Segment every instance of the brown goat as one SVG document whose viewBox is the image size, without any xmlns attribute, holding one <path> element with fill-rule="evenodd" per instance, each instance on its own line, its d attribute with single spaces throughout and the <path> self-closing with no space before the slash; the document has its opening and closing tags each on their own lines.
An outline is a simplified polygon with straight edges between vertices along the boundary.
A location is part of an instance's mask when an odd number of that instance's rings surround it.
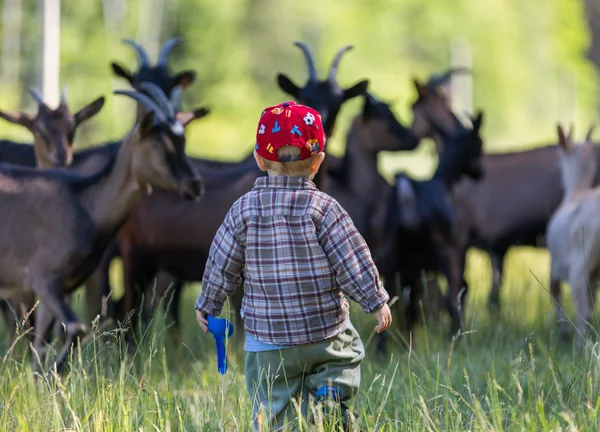
<svg viewBox="0 0 600 432">
<path fill-rule="evenodd" d="M 33 145 L 18 143 L 6 140 L 0 142 L 1 154 L 0 162 L 42 168 L 59 168 L 68 166 L 71 162 L 73 157 L 73 142 L 77 128 L 81 123 L 95 115 L 100 111 L 104 103 L 104 98 L 100 97 L 74 114 L 70 112 L 66 99 L 66 89 L 63 90 L 59 106 L 54 110 L 50 109 L 43 101 L 38 91 L 34 89 L 29 90 L 38 107 L 38 112 L 34 114 L 0 112 L 0 117 L 12 123 L 20 125 L 32 132 L 34 139 Z M 16 328 L 15 312 L 20 319 L 28 314 L 35 302 L 35 296 L 31 291 L 18 296 L 13 297 L 10 301 L 0 300 L 0 306 L 8 329 Z M 29 324 L 33 326 L 34 314 L 29 314 Z"/>
<path fill-rule="evenodd" d="M 0 112 L 0 117 L 12 123 L 20 125 L 32 132 L 34 140 L 33 147 L 26 144 L 14 143 L 7 141 L 3 141 L 0 162 L 15 163 L 19 165 L 34 166 L 41 168 L 52 168 L 67 167 L 73 160 L 73 141 L 78 127 L 81 123 L 97 114 L 103 106 L 104 98 L 100 97 L 74 114 L 70 112 L 66 99 L 66 92 L 64 88 L 58 107 L 54 110 L 49 108 L 42 99 L 38 91 L 34 89 L 29 90 L 37 105 L 39 111 L 35 114 Z M 26 145 L 32 157 L 24 159 L 22 155 L 23 149 L 14 150 L 15 160 L 11 159 L 11 150 Z"/>
<path fill-rule="evenodd" d="M 171 38 L 162 45 L 156 65 L 152 65 L 148 55 L 143 47 L 138 43 L 127 38 L 122 41 L 135 49 L 138 61 L 138 69 L 134 72 L 130 72 L 123 66 L 115 62 L 111 63 L 114 74 L 127 80 L 133 88 L 139 91 L 141 82 L 151 82 L 160 88 L 164 94 L 170 97 L 174 91 L 183 90 L 195 81 L 196 73 L 190 69 L 177 73 L 170 73 L 168 62 L 169 57 L 174 48 L 180 44 L 181 38 Z M 113 237 L 98 267 L 86 282 L 86 318 L 88 322 L 100 315 L 103 320 L 112 314 L 112 302 L 106 302 L 110 291 L 109 278 L 109 268 L 113 259 L 119 256 L 119 251 L 116 244 L 116 238 Z M 102 146 L 76 153 L 72 169 L 85 173 L 93 172 L 106 163 L 119 149 L 118 143 L 113 143 L 106 146 Z M 144 106 L 138 103 L 137 108 L 136 119 L 140 120 L 145 112 Z M 108 308 L 102 306 L 107 304 Z"/>
<path fill-rule="evenodd" d="M 97 173 L 87 176 L 63 170 L 35 170 L 7 165 L 0 168 L 0 198 L 5 226 L 0 245 L 0 296 L 7 297 L 25 291 L 34 291 L 42 301 L 37 311 L 34 348 L 42 355 L 44 335 L 55 317 L 64 324 L 68 340 L 61 349 L 56 360 L 56 370 L 62 370 L 70 348 L 85 328 L 63 297 L 73 291 L 86 279 L 96 266 L 112 236 L 128 216 L 133 207 L 146 191 L 146 184 L 177 191 L 184 196 L 195 199 L 200 197 L 202 186 L 185 154 L 184 127 L 204 110 L 175 114 L 172 106 L 158 87 L 148 83 L 145 88 L 153 97 L 130 91 L 116 91 L 144 104 L 148 112 L 141 121 L 137 121 L 123 142 L 116 157 Z"/>
</svg>

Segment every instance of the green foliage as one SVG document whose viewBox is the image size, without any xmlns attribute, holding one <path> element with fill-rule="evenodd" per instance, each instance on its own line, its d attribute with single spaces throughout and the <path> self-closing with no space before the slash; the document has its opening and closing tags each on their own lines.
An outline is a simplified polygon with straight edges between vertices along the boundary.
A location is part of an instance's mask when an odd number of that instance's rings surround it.
<svg viewBox="0 0 600 432">
<path fill-rule="evenodd" d="M 325 75 L 336 49 L 350 42 L 356 48 L 344 58 L 339 75 L 340 84 L 349 85 L 368 77 L 371 91 L 382 98 L 394 100 L 399 116 L 406 122 L 410 122 L 410 103 L 415 99 L 412 77 L 424 79 L 432 72 L 443 70 L 450 65 L 451 45 L 459 40 L 470 47 L 473 65 L 473 108 L 486 110 L 485 134 L 489 151 L 524 148 L 554 140 L 554 123 L 574 121 L 582 131 L 595 116 L 598 104 L 596 71 L 583 55 L 590 41 L 581 1 L 563 0 L 543 3 L 514 0 L 476 2 L 468 0 L 446 1 L 348 0 L 344 2 L 256 0 L 219 2 L 212 0 L 129 0 L 125 2 L 106 0 L 102 2 L 61 2 L 61 82 L 69 87 L 69 102 L 75 109 L 101 94 L 110 96 L 101 114 L 87 125 L 80 137 L 80 146 L 92 145 L 122 136 L 130 126 L 133 118 L 133 101 L 109 95 L 114 88 L 127 88 L 129 84 L 113 76 L 109 64 L 115 60 L 131 68 L 137 67 L 133 51 L 119 41 L 125 36 L 141 41 L 156 59 L 158 43 L 178 34 L 185 42 L 172 53 L 172 69 L 194 68 L 199 78 L 183 98 L 187 106 L 206 105 L 212 107 L 212 114 L 189 130 L 190 153 L 235 161 L 252 149 L 256 116 L 264 106 L 287 98 L 275 84 L 276 73 L 284 72 L 301 85 L 306 80 L 306 66 L 299 50 L 292 45 L 295 40 L 304 40 L 312 46 L 321 75 Z M 34 108 L 24 89 L 38 82 L 40 22 L 37 2 L 24 2 L 22 37 L 23 79 L 2 90 L 4 109 Z M 383 166 L 387 174 L 401 166 L 421 176 L 433 165 L 426 145 L 411 155 L 386 156 Z M 350 101 L 342 110 L 334 138 L 330 142 L 330 153 L 342 154 L 349 120 L 358 112 L 360 100 Z M 6 125 L 3 136 L 25 138 L 30 135 L 17 127 Z"/>
</svg>

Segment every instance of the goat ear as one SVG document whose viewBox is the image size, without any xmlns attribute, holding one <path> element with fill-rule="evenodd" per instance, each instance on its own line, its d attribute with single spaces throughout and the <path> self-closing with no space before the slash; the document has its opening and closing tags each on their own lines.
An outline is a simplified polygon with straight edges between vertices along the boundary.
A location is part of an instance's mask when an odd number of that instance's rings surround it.
<svg viewBox="0 0 600 432">
<path fill-rule="evenodd" d="M 11 123 L 23 126 L 29 130 L 33 130 L 34 124 L 36 117 L 35 115 L 31 115 L 23 113 L 8 113 L 0 110 L 0 118 L 1 118 Z"/>
<path fill-rule="evenodd" d="M 477 115 L 473 118 L 471 118 L 472 123 L 473 127 L 473 131 L 477 132 L 478 133 L 481 127 L 483 119 L 483 113 L 482 111 L 478 111 Z"/>
<path fill-rule="evenodd" d="M 572 123 L 571 123 L 567 137 L 570 143 L 571 142 L 572 144 L 573 140 L 574 128 L 574 124 Z"/>
<path fill-rule="evenodd" d="M 430 91 L 428 87 L 420 82 L 416 79 L 413 79 L 413 82 L 416 90 L 417 90 L 419 100 L 420 99 L 425 99 L 429 95 L 429 91 Z"/>
<path fill-rule="evenodd" d="M 100 97 L 80 110 L 74 115 L 75 123 L 77 125 L 86 120 L 97 114 L 102 108 L 105 102 L 105 97 Z"/>
<path fill-rule="evenodd" d="M 280 88 L 286 93 L 292 96 L 298 100 L 301 92 L 301 88 L 294 83 L 285 75 L 281 73 L 277 75 L 277 81 Z"/>
<path fill-rule="evenodd" d="M 592 124 L 589 129 L 587 135 L 586 133 L 585 142 L 586 142 L 590 143 L 591 141 L 592 135 L 596 125 L 594 124 Z"/>
<path fill-rule="evenodd" d="M 124 68 L 117 63 L 114 62 L 110 64 L 114 73 L 114 74 L 125 79 L 131 84 L 133 84 L 133 75 Z"/>
<path fill-rule="evenodd" d="M 368 95 L 365 95 L 362 113 L 363 118 L 367 120 L 371 118 L 373 114 L 373 103 L 371 99 Z"/>
<path fill-rule="evenodd" d="M 557 125 L 558 141 L 559 147 L 563 149 L 564 151 L 568 151 L 570 147 L 570 140 L 566 137 L 563 129 L 561 125 L 559 124 Z"/>
<path fill-rule="evenodd" d="M 369 80 L 363 80 L 351 87 L 344 90 L 343 95 L 343 100 L 345 101 L 361 95 L 364 95 L 367 89 L 369 84 Z"/>
<path fill-rule="evenodd" d="M 178 112 L 176 115 L 177 120 L 179 120 L 184 127 L 186 126 L 194 120 L 199 119 L 209 114 L 210 110 L 207 108 L 202 107 L 191 112 Z"/>
<path fill-rule="evenodd" d="M 181 85 L 182 89 L 185 89 L 195 81 L 196 76 L 196 72 L 191 70 L 187 70 L 177 74 L 174 78 L 176 85 Z"/>
</svg>

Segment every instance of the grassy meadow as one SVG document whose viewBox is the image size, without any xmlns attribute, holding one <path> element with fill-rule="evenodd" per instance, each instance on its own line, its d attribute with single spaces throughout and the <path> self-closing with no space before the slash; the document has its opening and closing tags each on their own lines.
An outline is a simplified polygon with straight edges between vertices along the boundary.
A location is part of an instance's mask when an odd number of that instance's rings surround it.
<svg viewBox="0 0 600 432">
<path fill-rule="evenodd" d="M 374 318 L 353 307 L 353 320 L 367 347 L 367 357 L 363 364 L 361 393 L 351 403 L 362 430 L 392 431 L 399 430 L 527 430 L 531 431 L 600 430 L 600 349 L 595 344 L 584 351 L 576 349 L 573 343 L 560 339 L 552 322 L 552 303 L 547 288 L 547 253 L 522 248 L 510 254 L 502 297 L 503 308 L 498 318 L 491 319 L 486 307 L 490 273 L 487 257 L 477 252 L 469 252 L 468 278 L 472 287 L 468 307 L 468 331 L 451 342 L 440 329 L 446 322 L 445 316 L 439 326 L 422 326 L 414 336 L 411 349 L 402 348 L 401 333 L 393 330 L 390 357 L 385 361 L 375 360 Z M 235 353 L 229 348 L 229 370 L 224 377 L 217 373 L 213 338 L 200 332 L 194 320 L 193 305 L 199 286 L 194 285 L 186 289 L 183 306 L 184 324 L 179 335 L 166 325 L 163 317 L 158 316 L 134 353 L 128 352 L 118 330 L 110 331 L 82 346 L 73 356 L 70 373 L 63 378 L 33 374 L 30 364 L 31 355 L 22 342 L 6 352 L 0 364 L 0 424 L 3 430 L 34 431 L 119 431 L 123 430 L 158 431 L 250 431 L 251 408 L 245 389 L 243 353 Z M 566 306 L 572 315 L 572 302 L 567 294 Z M 3 334 L 2 343 L 7 349 L 7 338 Z"/>
</svg>

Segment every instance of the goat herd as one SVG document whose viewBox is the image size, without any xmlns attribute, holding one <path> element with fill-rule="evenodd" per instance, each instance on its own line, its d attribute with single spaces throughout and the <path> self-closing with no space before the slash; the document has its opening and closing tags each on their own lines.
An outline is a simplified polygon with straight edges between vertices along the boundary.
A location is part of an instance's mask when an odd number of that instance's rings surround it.
<svg viewBox="0 0 600 432">
<path fill-rule="evenodd" d="M 122 321 L 138 310 L 145 323 L 155 301 L 170 293 L 169 313 L 177 325 L 180 295 L 185 281 L 201 281 L 211 241 L 231 204 L 251 187 L 261 173 L 250 153 L 241 162 L 229 163 L 186 157 L 184 126 L 210 112 L 204 108 L 183 112 L 180 95 L 196 79 L 194 70 L 171 74 L 167 58 L 180 41 L 176 37 L 163 44 L 157 64 L 152 65 L 144 49 L 135 41 L 123 40 L 137 51 L 139 66 L 135 73 L 113 62 L 113 73 L 127 80 L 134 89 L 113 92 L 137 101 L 136 122 L 123 139 L 73 153 L 73 142 L 78 125 L 101 111 L 105 98 L 100 98 L 72 115 L 64 91 L 58 108 L 51 110 L 34 89 L 30 91 L 38 106 L 36 115 L 0 113 L 1 118 L 25 127 L 33 133 L 33 145 L 0 140 L 0 206 L 4 228 L 0 233 L 0 293 L 3 313 L 9 329 L 24 325 L 34 329 L 33 346 L 41 357 L 53 335 L 64 339 L 55 363 L 60 372 L 71 348 L 86 328 L 70 307 L 70 294 L 83 283 L 86 290 L 86 320 Z M 592 311 L 587 281 L 598 274 L 600 259 L 600 223 L 593 216 L 600 207 L 600 190 L 590 189 L 600 183 L 597 167 L 600 147 L 591 145 L 589 134 L 584 143 L 577 144 L 559 128 L 559 144 L 522 152 L 483 155 L 480 131 L 484 114 L 478 113 L 467 128 L 452 113 L 440 87 L 451 77 L 452 70 L 427 82 L 414 81 L 419 98 L 412 106 L 414 121 L 409 129 L 400 124 L 388 105 L 369 93 L 366 79 L 349 88 L 341 88 L 336 79 L 340 60 L 353 47 L 348 45 L 337 51 L 326 80 L 319 80 L 309 47 L 296 41 L 308 63 L 308 80 L 302 88 L 281 73 L 276 77 L 280 88 L 299 102 L 316 108 L 322 115 L 327 136 L 333 133 L 336 119 L 344 101 L 361 96 L 363 110 L 352 122 L 346 140 L 346 151 L 342 159 L 329 155 L 314 183 L 342 203 L 365 238 L 392 297 L 406 288 L 410 293 L 405 315 L 408 330 L 415 324 L 426 302 L 424 272 L 440 273 L 447 279 L 448 291 L 444 298 L 455 331 L 463 327 L 463 306 L 468 287 L 463 277 L 466 250 L 470 245 L 488 251 L 494 269 L 490 305 L 499 307 L 504 255 L 512 245 L 542 246 L 548 224 L 548 243 L 552 256 L 552 291 L 560 307 L 560 280 L 568 280 L 573 288 L 581 332 Z M 434 139 L 440 160 L 431 179 L 420 182 L 400 172 L 391 186 L 378 172 L 377 158 L 380 151 L 410 151 L 425 137 Z M 114 257 L 122 258 L 125 295 L 117 301 L 110 298 L 109 268 Z M 240 321 L 241 292 L 231 299 Z M 383 336 L 377 348 L 385 351 Z M 564 320 L 562 309 L 558 307 L 558 318 Z"/>
</svg>

